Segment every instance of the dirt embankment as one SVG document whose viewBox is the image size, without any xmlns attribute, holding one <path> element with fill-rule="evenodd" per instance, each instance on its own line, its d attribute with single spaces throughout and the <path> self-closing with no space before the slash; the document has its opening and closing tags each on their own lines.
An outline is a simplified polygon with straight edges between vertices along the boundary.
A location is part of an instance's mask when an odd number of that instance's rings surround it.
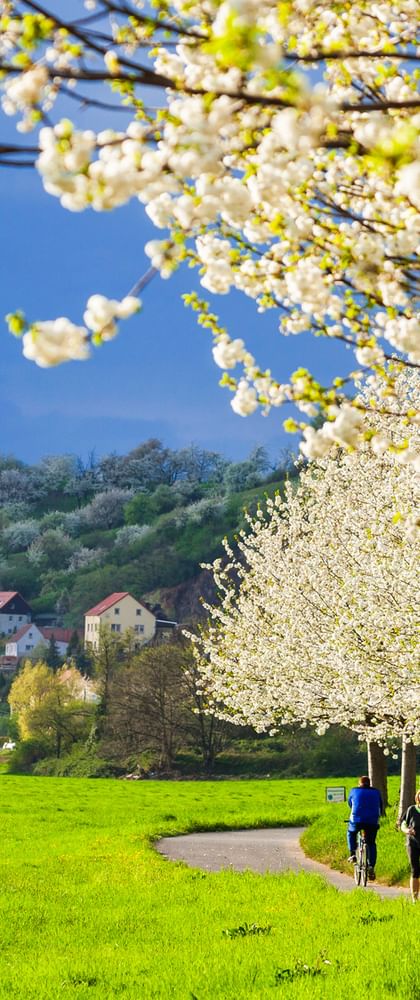
<svg viewBox="0 0 420 1000">
<path fill-rule="evenodd" d="M 189 625 L 195 622 L 201 621 L 206 617 L 206 613 L 203 609 L 202 601 L 213 603 L 216 597 L 216 592 L 211 574 L 207 571 L 201 571 L 198 575 L 171 588 L 162 588 L 150 594 L 145 595 L 148 603 L 160 606 L 164 614 L 168 619 L 176 621 L 182 625 Z"/>
</svg>

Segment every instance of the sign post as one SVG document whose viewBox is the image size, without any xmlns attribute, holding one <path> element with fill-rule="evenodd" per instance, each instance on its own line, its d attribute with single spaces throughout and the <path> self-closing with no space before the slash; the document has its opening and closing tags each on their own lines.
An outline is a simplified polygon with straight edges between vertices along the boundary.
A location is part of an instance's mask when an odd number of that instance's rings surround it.
<svg viewBox="0 0 420 1000">
<path fill-rule="evenodd" d="M 332 787 L 326 787 L 326 802 L 346 802 L 346 790 L 344 786 L 334 786 Z"/>
</svg>

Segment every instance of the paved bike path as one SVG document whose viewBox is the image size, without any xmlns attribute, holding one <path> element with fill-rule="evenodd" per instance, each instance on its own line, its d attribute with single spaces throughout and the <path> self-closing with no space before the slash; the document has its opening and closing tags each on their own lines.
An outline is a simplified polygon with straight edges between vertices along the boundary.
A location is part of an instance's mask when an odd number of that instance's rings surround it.
<svg viewBox="0 0 420 1000">
<path fill-rule="evenodd" d="M 238 871 L 251 870 L 260 873 L 280 873 L 288 870 L 299 871 L 303 870 L 321 875 L 339 890 L 348 891 L 355 889 L 353 876 L 344 874 L 307 857 L 300 846 L 300 839 L 304 831 L 303 827 L 285 828 L 253 829 L 216 832 L 208 832 L 163 838 L 155 843 L 156 849 L 169 860 L 185 862 L 189 866 L 213 872 L 228 868 Z M 369 888 L 384 898 L 392 898 L 404 895 L 409 896 L 408 888 L 381 885 L 377 883 L 369 883 Z"/>
</svg>

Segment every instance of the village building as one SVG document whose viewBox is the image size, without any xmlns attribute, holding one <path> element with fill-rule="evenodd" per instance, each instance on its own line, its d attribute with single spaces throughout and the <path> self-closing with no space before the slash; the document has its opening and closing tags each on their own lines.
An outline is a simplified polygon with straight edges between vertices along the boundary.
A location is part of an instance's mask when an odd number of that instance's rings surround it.
<svg viewBox="0 0 420 1000">
<path fill-rule="evenodd" d="M 53 637 L 60 657 L 66 656 L 69 643 L 71 638 L 74 634 L 74 630 L 57 627 L 45 627 L 39 626 L 34 623 L 27 623 L 15 632 L 6 643 L 5 651 L 6 657 L 10 657 L 19 659 L 25 657 L 30 658 L 32 653 L 35 648 L 41 645 L 47 646 Z"/>
<path fill-rule="evenodd" d="M 10 656 L 2 655 L 0 658 L 0 672 L 5 678 L 9 678 L 13 676 L 16 672 L 18 668 L 19 662 L 18 658 L 14 656 Z"/>
<path fill-rule="evenodd" d="M 73 682 L 76 698 L 84 702 L 97 704 L 101 701 L 98 682 L 88 677 L 83 675 L 74 667 L 61 671 L 60 676 L 63 683 L 69 681 Z"/>
<path fill-rule="evenodd" d="M 109 627 L 111 632 L 122 635 L 129 629 L 133 630 L 136 640 L 136 644 L 140 646 L 152 640 L 156 632 L 156 619 L 153 613 L 143 604 L 127 592 L 117 592 L 108 596 L 85 613 L 85 646 L 90 646 L 97 650 L 99 646 L 100 628 Z"/>
<path fill-rule="evenodd" d="M 20 594 L 15 591 L 0 591 L 0 634 L 4 636 L 12 634 L 24 624 L 31 622 L 32 616 L 31 608 Z"/>
</svg>

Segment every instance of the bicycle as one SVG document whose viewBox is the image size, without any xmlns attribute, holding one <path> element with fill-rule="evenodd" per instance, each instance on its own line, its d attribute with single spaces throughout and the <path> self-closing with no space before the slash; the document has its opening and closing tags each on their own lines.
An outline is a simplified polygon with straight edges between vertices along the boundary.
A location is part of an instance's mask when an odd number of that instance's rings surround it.
<svg viewBox="0 0 420 1000">
<path fill-rule="evenodd" d="M 357 886 L 363 885 L 363 887 L 366 887 L 368 880 L 369 870 L 368 847 L 364 830 L 360 830 L 357 835 L 356 858 L 353 869 L 355 882 Z"/>
<path fill-rule="evenodd" d="M 358 886 L 366 887 L 368 882 L 370 866 L 369 863 L 368 847 L 365 832 L 363 829 L 358 831 L 357 835 L 356 856 L 356 860 L 353 865 L 353 871 L 355 883 Z M 349 824 L 349 819 L 344 821 Z"/>
</svg>

